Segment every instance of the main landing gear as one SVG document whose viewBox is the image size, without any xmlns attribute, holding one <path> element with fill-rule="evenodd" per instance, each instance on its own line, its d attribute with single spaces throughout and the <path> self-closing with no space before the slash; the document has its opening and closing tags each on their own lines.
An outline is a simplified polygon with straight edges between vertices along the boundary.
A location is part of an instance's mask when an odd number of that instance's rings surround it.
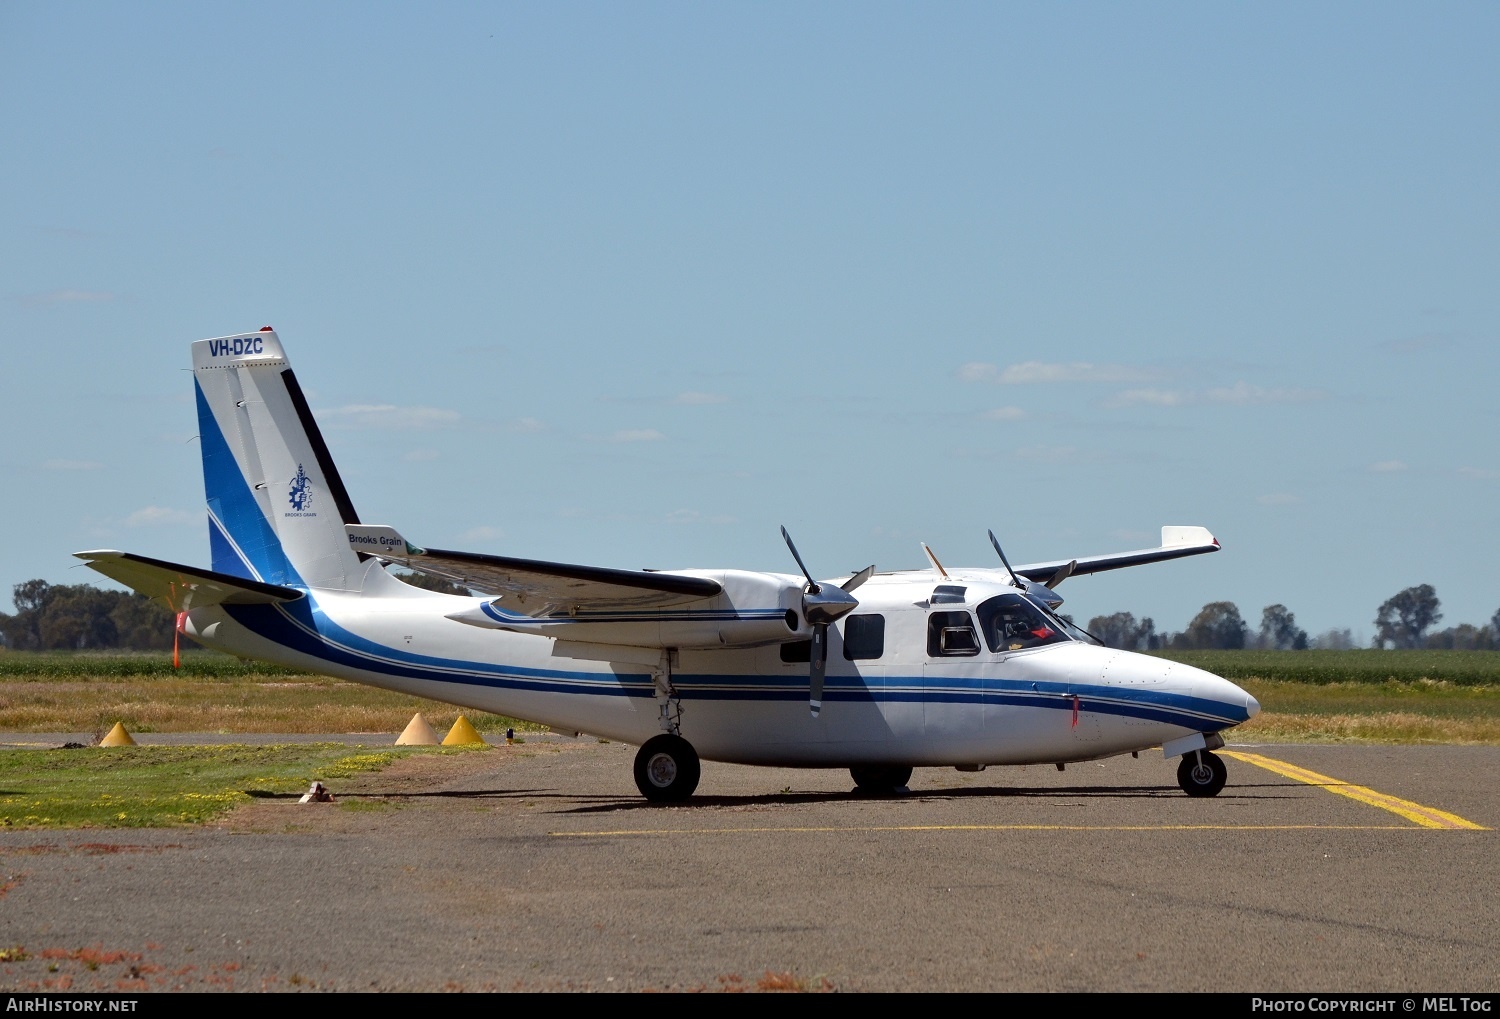
<svg viewBox="0 0 1500 1019">
<path fill-rule="evenodd" d="M 913 770 L 910 766 L 877 764 L 878 765 L 857 765 L 850 768 L 851 775 L 859 791 L 868 794 L 888 794 L 906 786 L 910 779 Z"/>
<path fill-rule="evenodd" d="M 1213 797 L 1223 789 L 1227 779 L 1227 768 L 1222 759 L 1207 750 L 1195 750 L 1183 754 L 1178 770 L 1177 777 L 1180 786 L 1190 797 Z"/>
<path fill-rule="evenodd" d="M 637 753 L 634 765 L 634 774 L 637 786 L 643 796 L 654 802 L 672 802 L 686 800 L 695 790 L 701 775 L 700 759 L 691 744 L 680 736 L 665 733 L 649 739 Z"/>
</svg>

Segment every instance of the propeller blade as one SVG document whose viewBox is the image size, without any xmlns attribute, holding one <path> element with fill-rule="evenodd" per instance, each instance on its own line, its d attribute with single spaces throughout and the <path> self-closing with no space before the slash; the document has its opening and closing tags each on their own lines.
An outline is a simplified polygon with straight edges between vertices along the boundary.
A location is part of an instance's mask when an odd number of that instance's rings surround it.
<svg viewBox="0 0 1500 1019">
<path fill-rule="evenodd" d="M 1012 579 L 1015 586 L 1024 591 L 1027 587 L 1016 574 L 1010 565 L 993 531 L 991 529 L 988 534 L 992 544 Z"/>
<path fill-rule="evenodd" d="M 803 617 L 812 627 L 809 666 L 809 704 L 812 717 L 817 718 L 821 710 L 828 655 L 828 626 L 858 606 L 858 601 L 847 592 L 865 582 L 874 572 L 874 564 L 852 576 L 843 587 L 830 583 L 821 585 L 814 581 L 786 528 L 782 526 L 781 531 L 783 538 L 807 581 L 802 600 Z"/>
<path fill-rule="evenodd" d="M 1077 560 L 1073 560 L 1061 568 L 1050 578 L 1046 581 L 1045 586 L 1050 589 L 1054 589 L 1058 587 L 1062 581 L 1070 577 L 1078 565 Z"/>
<path fill-rule="evenodd" d="M 820 591 L 820 587 L 812 578 L 801 558 L 784 524 L 780 530 L 790 551 L 807 580 L 809 593 L 817 595 Z"/>
<path fill-rule="evenodd" d="M 817 718 L 821 710 L 828 649 L 828 624 L 821 623 L 814 626 L 810 652 L 809 689 L 809 703 L 812 717 Z"/>
</svg>

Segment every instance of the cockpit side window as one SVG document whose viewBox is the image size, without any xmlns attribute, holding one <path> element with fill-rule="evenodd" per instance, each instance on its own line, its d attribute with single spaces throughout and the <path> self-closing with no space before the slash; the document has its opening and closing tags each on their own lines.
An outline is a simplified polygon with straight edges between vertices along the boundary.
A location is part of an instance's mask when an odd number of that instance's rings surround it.
<svg viewBox="0 0 1500 1019">
<path fill-rule="evenodd" d="M 980 627 L 991 652 L 1016 651 L 1071 640 L 1066 634 L 1034 604 L 1019 594 L 1004 594 L 984 601 L 977 609 Z"/>
<path fill-rule="evenodd" d="M 978 654 L 980 647 L 971 617 L 967 611 L 940 611 L 929 614 L 928 641 L 928 656 L 933 658 L 974 656 Z"/>
</svg>

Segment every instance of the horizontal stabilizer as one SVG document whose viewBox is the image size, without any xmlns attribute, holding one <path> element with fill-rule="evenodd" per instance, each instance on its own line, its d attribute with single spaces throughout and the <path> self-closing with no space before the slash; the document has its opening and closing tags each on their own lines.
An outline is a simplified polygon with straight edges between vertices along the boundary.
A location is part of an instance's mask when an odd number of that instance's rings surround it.
<svg viewBox="0 0 1500 1019">
<path fill-rule="evenodd" d="M 94 570 L 178 612 L 219 604 L 269 604 L 293 601 L 305 595 L 299 590 L 113 550 L 94 550 L 74 554 Z"/>
</svg>

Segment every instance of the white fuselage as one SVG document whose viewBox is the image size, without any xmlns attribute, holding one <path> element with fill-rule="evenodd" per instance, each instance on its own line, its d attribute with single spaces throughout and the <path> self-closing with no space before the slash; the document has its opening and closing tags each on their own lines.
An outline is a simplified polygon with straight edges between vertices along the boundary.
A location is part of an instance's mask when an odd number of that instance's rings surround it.
<svg viewBox="0 0 1500 1019">
<path fill-rule="evenodd" d="M 878 575 L 859 590 L 859 612 L 884 616 L 884 642 L 879 656 L 851 662 L 843 656 L 842 623 L 834 628 L 821 714 L 813 718 L 808 707 L 808 663 L 783 660 L 782 645 L 671 652 L 671 716 L 703 759 L 748 764 L 829 768 L 881 762 L 923 766 L 976 766 L 1089 760 L 1154 747 L 1193 733 L 1213 733 L 1244 721 L 1259 709 L 1253 698 L 1227 680 L 1179 663 L 1071 640 L 1015 651 L 980 649 L 961 658 L 929 655 L 929 613 L 966 611 L 1009 586 L 970 582 L 964 602 L 931 606 L 932 574 Z M 551 637 L 467 625 L 450 617 L 487 601 L 437 594 L 404 585 L 371 561 L 362 592 L 316 590 L 290 605 L 211 606 L 189 612 L 183 631 L 202 643 L 230 652 L 576 732 L 639 745 L 663 730 L 662 695 L 649 665 L 559 657 Z"/>
</svg>

